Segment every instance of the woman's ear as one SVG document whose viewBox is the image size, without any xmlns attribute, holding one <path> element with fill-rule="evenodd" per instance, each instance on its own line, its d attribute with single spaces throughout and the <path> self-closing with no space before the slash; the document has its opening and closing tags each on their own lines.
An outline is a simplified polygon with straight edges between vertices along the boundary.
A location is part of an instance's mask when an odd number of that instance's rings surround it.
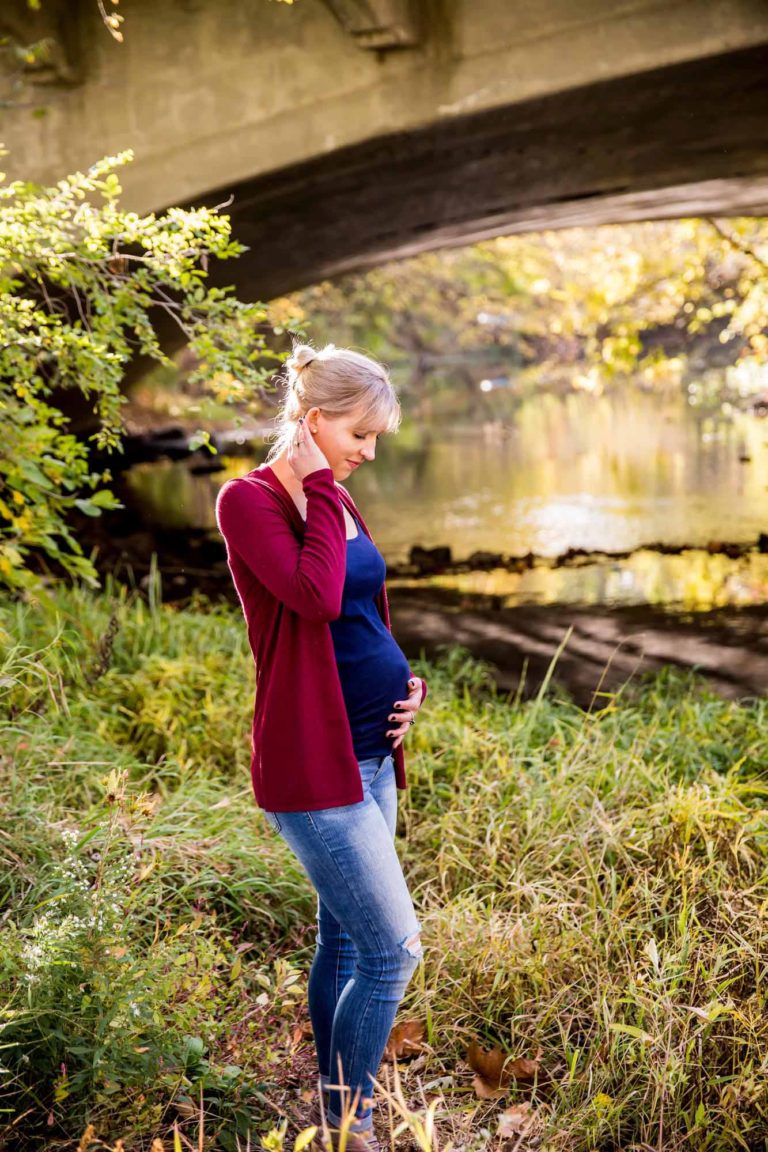
<svg viewBox="0 0 768 1152">
<path fill-rule="evenodd" d="M 314 406 L 308 410 L 306 414 L 306 421 L 309 425 L 313 433 L 317 433 L 318 427 L 317 421 L 321 410 L 320 410 L 319 406 Z"/>
</svg>

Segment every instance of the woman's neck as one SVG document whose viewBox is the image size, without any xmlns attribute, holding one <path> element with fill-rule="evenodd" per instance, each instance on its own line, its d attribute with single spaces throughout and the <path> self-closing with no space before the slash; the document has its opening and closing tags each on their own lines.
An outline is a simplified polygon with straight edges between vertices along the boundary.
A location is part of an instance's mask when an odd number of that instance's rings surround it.
<svg viewBox="0 0 768 1152">
<path fill-rule="evenodd" d="M 287 490 L 293 495 L 298 495 L 303 494 L 303 485 L 296 477 L 287 460 L 285 454 L 281 454 L 272 461 L 269 466 Z"/>
</svg>

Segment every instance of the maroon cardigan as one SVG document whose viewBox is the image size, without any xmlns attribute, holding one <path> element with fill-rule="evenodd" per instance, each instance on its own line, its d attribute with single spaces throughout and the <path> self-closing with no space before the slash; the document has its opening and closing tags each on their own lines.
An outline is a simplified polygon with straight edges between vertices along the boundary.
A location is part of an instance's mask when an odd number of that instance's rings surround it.
<svg viewBox="0 0 768 1152">
<path fill-rule="evenodd" d="M 246 475 L 225 482 L 216 500 L 216 521 L 226 542 L 228 563 L 244 614 L 257 674 L 253 716 L 251 775 L 256 804 L 269 811 L 301 811 L 352 804 L 363 800 L 363 791 L 340 681 L 329 622 L 339 617 L 346 570 L 346 529 L 342 503 L 358 517 L 367 536 L 372 538 L 348 491 L 335 482 L 330 466 L 310 473 L 302 483 L 307 502 L 306 524 L 288 491 L 268 465 L 262 465 Z M 403 743 L 393 752 L 397 787 L 406 788 Z M 383 584 L 376 603 L 381 617 L 391 632 L 387 592 Z M 426 694 L 426 682 L 422 682 L 422 702 Z"/>
</svg>

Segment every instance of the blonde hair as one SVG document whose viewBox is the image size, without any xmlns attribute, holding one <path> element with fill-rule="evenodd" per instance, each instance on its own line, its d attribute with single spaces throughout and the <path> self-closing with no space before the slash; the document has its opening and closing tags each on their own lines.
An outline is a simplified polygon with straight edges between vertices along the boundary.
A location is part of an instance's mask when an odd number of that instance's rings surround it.
<svg viewBox="0 0 768 1152">
<path fill-rule="evenodd" d="M 289 444 L 295 432 L 298 419 L 316 405 L 330 418 L 346 415 L 362 407 L 361 429 L 388 432 L 397 432 L 401 418 L 400 404 L 385 367 L 373 358 L 346 348 L 338 348 L 331 342 L 318 351 L 306 344 L 293 345 L 291 356 L 285 362 L 286 372 L 284 397 L 276 419 L 276 439 L 267 456 L 267 464 L 276 458 Z"/>
</svg>

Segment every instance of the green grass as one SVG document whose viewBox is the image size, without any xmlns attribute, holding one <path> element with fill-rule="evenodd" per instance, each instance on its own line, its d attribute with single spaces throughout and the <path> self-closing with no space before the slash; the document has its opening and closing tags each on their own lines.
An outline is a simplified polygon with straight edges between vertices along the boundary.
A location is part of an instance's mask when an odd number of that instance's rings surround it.
<svg viewBox="0 0 768 1152">
<path fill-rule="evenodd" d="M 526 704 L 497 694 L 487 668 L 456 647 L 432 664 L 415 664 L 429 680 L 430 695 L 408 742 L 409 789 L 400 795 L 399 848 L 421 923 L 425 955 L 399 1016 L 426 1023 L 426 1050 L 400 1070 L 401 1147 L 430 1147 L 420 1127 L 431 1101 L 440 1152 L 487 1148 L 761 1150 L 768 1148 L 768 795 L 765 701 L 724 702 L 694 678 L 665 673 L 584 714 L 555 688 Z M 243 1147 L 282 1143 L 280 1116 L 297 1117 L 298 1089 L 313 1087 L 311 1045 L 296 1031 L 305 1018 L 306 975 L 314 944 L 314 894 L 293 856 L 263 820 L 252 798 L 249 770 L 253 672 L 240 609 L 199 601 L 182 611 L 163 604 L 156 578 L 147 603 L 111 583 L 100 596 L 75 588 L 59 590 L 49 604 L 0 600 L 1 796 L 0 1124 L 20 1146 L 73 1147 L 89 1121 L 101 1138 L 141 1150 L 174 1130 L 197 1148 L 201 1115 L 205 1147 Z M 512 1080 L 501 1098 L 480 1099 L 465 1057 L 472 1041 L 514 1057 L 538 1058 L 535 1082 Z M 502 1146 L 496 1134 L 499 1113 L 528 1101 L 528 1129 Z"/>
</svg>

